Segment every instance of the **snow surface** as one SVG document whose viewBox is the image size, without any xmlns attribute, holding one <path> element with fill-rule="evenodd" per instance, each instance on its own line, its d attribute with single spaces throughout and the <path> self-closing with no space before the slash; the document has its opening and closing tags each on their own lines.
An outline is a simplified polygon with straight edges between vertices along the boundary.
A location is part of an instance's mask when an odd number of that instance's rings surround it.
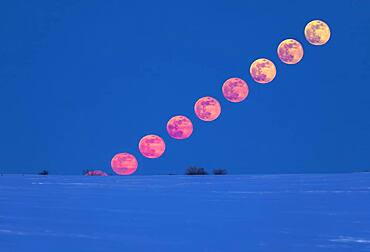
<svg viewBox="0 0 370 252">
<path fill-rule="evenodd" d="M 52 176 L 15 176 L 5 175 L 0 178 L 0 252 L 44 251 L 51 252 L 85 252 L 103 251 L 138 252 L 145 251 L 162 252 L 201 251 L 205 252 L 264 251 L 272 252 L 359 251 L 370 251 L 370 174 L 356 174 L 324 175 L 279 175 L 257 176 L 142 176 L 120 177 Z"/>
</svg>

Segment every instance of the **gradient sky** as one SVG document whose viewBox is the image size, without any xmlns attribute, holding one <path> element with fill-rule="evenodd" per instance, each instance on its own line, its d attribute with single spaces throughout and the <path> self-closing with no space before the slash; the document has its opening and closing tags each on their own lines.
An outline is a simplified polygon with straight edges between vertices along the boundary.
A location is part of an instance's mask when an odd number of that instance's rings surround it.
<svg viewBox="0 0 370 252">
<path fill-rule="evenodd" d="M 255 173 L 302 173 L 359 171 L 370 169 L 370 35 L 369 1 L 310 1 L 306 4 L 302 1 L 187 1 L 180 3 L 176 1 L 62 1 L 50 0 L 28 1 L 13 0 L 0 3 L 0 153 L 0 171 L 7 173 L 35 173 L 45 168 L 52 174 L 81 174 L 82 169 L 101 169 L 111 174 L 110 159 L 118 152 L 132 152 L 137 158 L 140 165 L 136 174 L 154 174 L 183 173 L 187 166 L 196 165 L 209 169 L 226 168 L 232 174 Z M 215 122 L 208 123 L 198 120 L 193 111 L 194 102 L 205 94 L 218 98 L 222 105 L 222 114 Z M 272 83 L 263 86 L 254 82 L 249 75 L 249 67 L 253 60 L 264 56 L 275 62 L 278 75 Z M 322 19 L 330 25 L 332 36 L 328 44 L 320 47 L 311 45 L 304 39 L 303 30 L 306 23 L 314 19 Z M 249 98 L 240 104 L 232 104 L 222 97 L 221 86 L 228 77 L 240 77 L 246 80 L 250 89 Z M 184 114 L 194 121 L 194 132 L 190 140 L 180 141 L 168 137 L 165 127 L 168 119 L 175 114 Z M 279 61 L 276 52 L 279 42 L 287 38 L 295 38 L 304 45 L 305 55 L 299 65 L 286 65 Z M 152 133 L 163 136 L 167 144 L 166 153 L 158 160 L 147 159 L 140 155 L 137 146 L 141 136 Z"/>
</svg>

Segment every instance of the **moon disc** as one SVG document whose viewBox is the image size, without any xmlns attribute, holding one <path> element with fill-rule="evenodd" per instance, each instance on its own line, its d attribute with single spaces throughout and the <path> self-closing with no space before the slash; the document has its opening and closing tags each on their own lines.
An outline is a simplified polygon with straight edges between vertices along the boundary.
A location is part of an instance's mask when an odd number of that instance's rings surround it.
<svg viewBox="0 0 370 252">
<path fill-rule="evenodd" d="M 273 62 L 265 58 L 261 58 L 256 60 L 251 64 L 250 71 L 250 73 L 253 79 L 257 82 L 262 84 L 266 84 L 270 82 L 275 78 L 276 74 L 276 68 Z"/>
<path fill-rule="evenodd" d="M 159 158 L 164 153 L 165 149 L 165 144 L 164 140 L 160 137 L 156 135 L 146 135 L 140 140 L 139 145 L 139 149 L 143 156 L 147 157 L 148 158 Z"/>
<path fill-rule="evenodd" d="M 195 102 L 194 110 L 198 118 L 204 121 L 212 121 L 216 119 L 217 119 L 221 112 L 221 106 L 219 102 L 214 98 L 209 96 L 205 96 L 197 100 L 196 104 Z"/>
<path fill-rule="evenodd" d="M 111 163 L 112 170 L 116 173 L 120 175 L 129 175 L 133 173 L 137 170 L 138 164 L 137 160 L 136 159 L 132 154 L 128 153 L 118 153 L 112 158 Z"/>
<path fill-rule="evenodd" d="M 302 45 L 297 41 L 293 39 L 286 39 L 280 43 L 277 50 L 278 56 L 282 62 L 286 63 L 287 64 L 297 64 L 303 57 L 304 52 L 303 49 Z"/>
<path fill-rule="evenodd" d="M 227 80 L 226 80 L 223 85 L 222 87 L 222 91 L 225 98 L 231 102 L 240 102 L 244 100 L 248 96 L 249 90 L 247 83 L 243 80 L 239 78 L 231 78 Z"/>
<path fill-rule="evenodd" d="M 323 45 L 327 43 L 329 41 L 331 34 L 329 26 L 323 21 L 319 20 L 313 20 L 306 25 L 304 32 L 306 38 L 308 42 L 314 45 Z"/>
<path fill-rule="evenodd" d="M 169 135 L 173 138 L 178 139 L 185 139 L 190 137 L 193 131 L 193 126 L 191 120 L 185 116 L 179 115 L 180 116 L 175 116 L 170 119 L 167 124 L 167 131 Z"/>
</svg>

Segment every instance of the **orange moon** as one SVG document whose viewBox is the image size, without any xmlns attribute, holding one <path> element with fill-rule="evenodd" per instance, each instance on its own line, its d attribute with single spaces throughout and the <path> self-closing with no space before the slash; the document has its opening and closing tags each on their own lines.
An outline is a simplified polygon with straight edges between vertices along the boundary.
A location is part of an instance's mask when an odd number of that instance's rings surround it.
<svg viewBox="0 0 370 252">
<path fill-rule="evenodd" d="M 223 85 L 222 87 L 222 91 L 225 98 L 231 102 L 240 102 L 242 101 L 248 96 L 249 90 L 247 83 L 243 80 L 239 78 L 231 78 L 227 80 L 226 80 Z"/>
<path fill-rule="evenodd" d="M 193 125 L 190 119 L 189 120 L 186 116 L 178 115 L 180 116 L 175 116 L 170 119 L 167 124 L 167 131 L 169 135 L 173 138 L 178 139 L 185 139 L 190 137 L 193 131 Z"/>
<path fill-rule="evenodd" d="M 276 68 L 273 62 L 269 60 L 264 58 L 262 58 L 255 60 L 251 65 L 250 69 L 250 73 L 253 79 L 257 82 L 262 84 L 266 84 L 270 82 L 275 78 L 276 74 Z"/>
<path fill-rule="evenodd" d="M 195 114 L 196 114 L 198 118 L 204 121 L 212 121 L 218 118 L 221 112 L 221 106 L 219 102 L 214 98 L 209 96 L 205 96 L 197 100 L 194 107 Z"/>
<path fill-rule="evenodd" d="M 279 44 L 277 51 L 278 56 L 282 62 L 283 62 L 287 64 L 297 64 L 303 57 L 304 53 L 302 45 L 297 41 L 293 39 L 286 39 Z"/>
<path fill-rule="evenodd" d="M 148 158 L 159 158 L 164 153 L 165 149 L 165 144 L 164 140 L 160 137 L 156 135 L 146 135 L 140 140 L 139 145 L 139 149 L 143 156 L 147 157 Z"/>
<path fill-rule="evenodd" d="M 304 32 L 306 38 L 308 42 L 314 45 L 323 45 L 327 43 L 329 41 L 331 34 L 329 26 L 324 22 L 320 20 L 313 20 L 306 25 Z"/>
<path fill-rule="evenodd" d="M 137 170 L 138 164 L 137 160 L 136 159 L 132 154 L 128 153 L 118 153 L 112 158 L 111 163 L 112 170 L 116 173 L 120 175 L 129 175 L 133 173 Z"/>
</svg>

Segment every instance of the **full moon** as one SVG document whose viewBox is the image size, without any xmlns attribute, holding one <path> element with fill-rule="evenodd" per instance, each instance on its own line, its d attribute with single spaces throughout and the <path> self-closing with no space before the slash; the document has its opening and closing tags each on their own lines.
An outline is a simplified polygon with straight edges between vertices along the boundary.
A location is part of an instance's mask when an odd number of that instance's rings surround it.
<svg viewBox="0 0 370 252">
<path fill-rule="evenodd" d="M 156 135 L 146 135 L 140 140 L 139 145 L 139 149 L 143 156 L 147 157 L 148 158 L 159 158 L 164 153 L 165 149 L 165 144 L 164 140 L 160 137 Z"/>
<path fill-rule="evenodd" d="M 222 87 L 222 91 L 225 98 L 231 102 L 240 102 L 242 101 L 248 96 L 249 90 L 247 83 L 243 80 L 239 78 L 231 78 L 227 80 L 226 80 L 223 85 Z"/>
<path fill-rule="evenodd" d="M 257 82 L 262 84 L 266 84 L 270 82 L 275 78 L 276 74 L 276 68 L 273 62 L 269 60 L 264 58 L 262 58 L 255 60 L 251 65 L 250 69 L 250 73 L 253 79 Z"/>
<path fill-rule="evenodd" d="M 286 39 L 280 43 L 277 50 L 278 56 L 282 62 L 286 63 L 287 64 L 297 64 L 303 57 L 304 52 L 303 49 L 302 45 L 297 41 L 293 39 Z"/>
<path fill-rule="evenodd" d="M 185 139 L 190 137 L 193 131 L 193 126 L 191 120 L 189 119 L 185 116 L 179 115 L 180 116 L 175 116 L 170 119 L 167 124 L 167 131 L 169 135 L 173 138 L 178 139 Z"/>
<path fill-rule="evenodd" d="M 116 173 L 120 175 L 129 175 L 133 173 L 137 170 L 138 164 L 137 160 L 136 159 L 132 154 L 128 153 L 118 153 L 112 158 L 111 163 L 112 170 Z"/>
<path fill-rule="evenodd" d="M 306 38 L 308 42 L 314 45 L 323 45 L 327 43 L 330 38 L 331 33 L 330 30 L 329 26 L 324 22 L 320 20 L 313 20 L 306 25 L 304 32 Z"/>
<path fill-rule="evenodd" d="M 207 96 L 199 99 L 198 100 L 195 104 L 194 109 L 196 114 L 198 118 L 204 121 L 212 121 L 216 119 L 217 119 L 221 112 L 221 106 L 219 102 L 214 98 L 209 96 Z"/>
</svg>

